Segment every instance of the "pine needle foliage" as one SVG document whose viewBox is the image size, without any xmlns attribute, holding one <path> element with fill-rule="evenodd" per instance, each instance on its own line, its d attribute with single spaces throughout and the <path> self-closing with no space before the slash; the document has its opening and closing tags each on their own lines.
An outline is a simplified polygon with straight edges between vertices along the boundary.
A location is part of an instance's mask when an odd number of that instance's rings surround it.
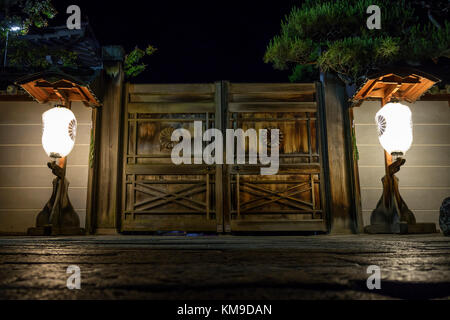
<svg viewBox="0 0 450 320">
<path fill-rule="evenodd" d="M 449 57 L 450 27 L 447 21 L 442 25 L 433 24 L 431 20 L 421 21 L 417 7 L 413 5 L 413 1 L 403 0 L 307 0 L 302 6 L 293 8 L 281 23 L 281 31 L 268 44 L 264 58 L 265 63 L 271 63 L 275 69 L 283 70 L 292 68 L 291 81 L 299 81 L 317 76 L 319 71 L 338 73 L 347 82 L 352 82 L 383 66 L 403 62 L 408 62 L 416 64 L 428 59 L 436 59 L 443 56 Z M 368 30 L 366 22 L 369 16 L 366 11 L 370 5 L 378 5 L 381 10 L 381 29 Z"/>
</svg>

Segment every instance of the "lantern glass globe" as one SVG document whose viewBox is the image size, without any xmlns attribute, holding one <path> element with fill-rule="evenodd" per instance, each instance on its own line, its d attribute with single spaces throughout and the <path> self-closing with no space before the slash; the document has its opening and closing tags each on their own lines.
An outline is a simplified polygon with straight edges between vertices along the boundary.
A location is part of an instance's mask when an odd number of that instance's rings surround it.
<svg viewBox="0 0 450 320">
<path fill-rule="evenodd" d="M 66 157 L 72 150 L 74 146 L 76 137 L 77 121 L 75 116 L 72 111 L 64 107 L 55 107 L 43 113 L 42 117 L 43 125 L 42 145 L 48 156 L 54 158 L 59 158 Z"/>
<path fill-rule="evenodd" d="M 379 141 L 383 148 L 391 155 L 405 155 L 412 145 L 413 139 L 412 114 L 408 106 L 400 103 L 388 103 L 377 112 L 375 119 L 378 129 Z"/>
</svg>

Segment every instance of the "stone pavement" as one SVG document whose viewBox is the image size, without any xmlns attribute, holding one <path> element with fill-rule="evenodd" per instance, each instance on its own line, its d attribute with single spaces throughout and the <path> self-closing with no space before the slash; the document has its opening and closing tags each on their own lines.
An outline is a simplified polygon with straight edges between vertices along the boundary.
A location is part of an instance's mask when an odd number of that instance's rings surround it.
<svg viewBox="0 0 450 320">
<path fill-rule="evenodd" d="M 433 235 L 405 235 L 293 236 L 215 236 L 193 237 L 116 236 L 54 237 L 0 237 L 0 299 L 178 299 L 182 300 L 201 299 L 427 299 L 450 299 L 450 238 L 437 234 Z M 66 281 L 69 276 L 65 271 L 70 264 L 81 267 L 81 290 L 70 290 L 66 288 Z M 381 290 L 368 290 L 366 285 L 368 265 L 378 265 L 381 269 Z"/>
</svg>

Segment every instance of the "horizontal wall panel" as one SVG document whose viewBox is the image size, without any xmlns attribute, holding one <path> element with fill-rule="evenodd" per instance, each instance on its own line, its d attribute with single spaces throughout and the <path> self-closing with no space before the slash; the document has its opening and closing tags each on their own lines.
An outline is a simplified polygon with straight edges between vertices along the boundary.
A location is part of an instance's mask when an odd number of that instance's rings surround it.
<svg viewBox="0 0 450 320">
<path fill-rule="evenodd" d="M 48 162 L 53 161 L 47 155 L 41 145 L 33 146 L 0 146 L 0 167 L 5 165 L 10 166 L 42 165 L 46 166 Z M 74 148 L 68 157 L 68 165 L 87 165 L 89 160 L 89 145 L 75 145 Z"/>
<path fill-rule="evenodd" d="M 400 187 L 400 193 L 409 208 L 414 212 L 414 210 L 435 210 L 439 211 L 439 209 L 444 199 L 450 195 L 450 189 L 428 189 L 402 190 Z M 362 206 L 363 210 L 372 210 L 376 208 L 377 203 L 381 197 L 382 193 L 382 189 L 367 189 L 361 188 Z"/>
<path fill-rule="evenodd" d="M 42 124 L 26 125 L 4 125 L 0 124 L 0 145 L 5 144 L 42 144 Z M 90 144 L 91 127 L 90 123 L 78 123 L 76 141 L 77 144 Z"/>
<path fill-rule="evenodd" d="M 450 109 L 447 101 L 419 101 L 413 104 L 403 103 L 408 106 L 409 106 L 412 112 L 412 117 L 413 123 L 430 124 L 450 124 Z M 366 101 L 359 107 L 354 108 L 355 123 L 360 124 L 373 124 L 376 112 L 380 109 L 381 105 L 379 101 Z"/>
<path fill-rule="evenodd" d="M 41 209 L 36 210 L 30 209 L 32 210 L 0 210 L 0 233 L 26 233 L 29 228 L 35 226 L 36 217 L 40 210 Z M 76 211 L 79 215 L 81 228 L 85 226 L 85 222 L 86 210 L 77 209 Z"/>
<path fill-rule="evenodd" d="M 421 223 L 435 223 L 437 228 L 440 229 L 439 226 L 439 210 L 416 210 L 413 212 L 416 219 L 416 222 Z M 363 217 L 364 225 L 369 225 L 370 223 L 370 219 L 372 211 L 373 210 L 364 210 L 363 213 Z"/>
<path fill-rule="evenodd" d="M 395 174 L 399 179 L 400 191 L 402 187 L 450 187 L 450 167 L 426 167 L 421 168 L 409 167 L 402 167 L 399 173 Z M 360 181 L 361 188 L 368 187 L 381 187 L 381 179 L 385 173 L 384 167 L 377 167 L 375 168 L 359 167 Z"/>
<path fill-rule="evenodd" d="M 0 167 L 0 187 L 52 187 L 52 182 L 55 177 L 47 167 L 32 167 L 34 168 L 24 167 L 5 168 Z M 70 187 L 87 187 L 88 171 L 88 167 L 69 167 L 67 169 L 67 178 L 70 184 Z M 1 194 L 5 189 L 0 189 Z"/>
<path fill-rule="evenodd" d="M 39 104 L 35 102 L 0 102 L 0 114 L 2 115 L 0 118 L 0 123 L 26 124 L 30 123 L 33 124 L 37 124 L 42 122 L 42 114 L 53 106 L 50 104 Z"/>
<path fill-rule="evenodd" d="M 436 125 L 431 124 L 427 125 L 413 125 L 413 143 L 422 145 L 425 144 L 430 144 L 434 145 L 439 144 L 445 144 L 450 145 L 450 124 L 446 125 Z M 357 144 L 379 144 L 379 142 L 377 130 L 377 126 L 375 125 L 356 125 Z"/>
<path fill-rule="evenodd" d="M 43 208 L 50 197 L 52 192 L 52 188 L 46 189 L 31 189 L 1 189 L 0 196 L 0 209 L 28 209 Z M 69 187 L 69 197 L 74 208 L 85 208 L 86 204 L 87 188 L 73 189 Z"/>
<path fill-rule="evenodd" d="M 410 150 L 406 154 L 405 158 L 406 160 L 405 167 L 412 166 L 450 166 L 450 146 L 412 146 Z M 359 156 L 359 160 L 358 162 L 359 166 L 384 166 L 384 152 L 381 145 L 371 146 L 364 146 L 358 145 Z M 404 167 L 402 167 L 401 172 Z"/>
<path fill-rule="evenodd" d="M 0 114 L 2 115 L 0 118 L 0 124 L 38 124 L 42 122 L 42 113 L 43 113 L 53 107 L 53 104 L 41 104 L 34 102 L 0 102 Z M 72 103 L 72 109 L 79 123 L 87 123 L 91 122 L 91 109 L 86 107 L 81 103 Z"/>
</svg>

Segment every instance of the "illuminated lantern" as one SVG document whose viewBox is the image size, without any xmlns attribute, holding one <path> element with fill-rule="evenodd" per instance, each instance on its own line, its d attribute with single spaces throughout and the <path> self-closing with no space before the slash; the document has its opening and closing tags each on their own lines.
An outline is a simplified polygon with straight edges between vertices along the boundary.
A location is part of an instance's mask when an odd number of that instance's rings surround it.
<svg viewBox="0 0 450 320">
<path fill-rule="evenodd" d="M 377 112 L 375 119 L 378 127 L 379 141 L 383 148 L 390 154 L 394 156 L 403 156 L 408 151 L 412 144 L 413 140 L 412 121 L 411 112 L 408 106 L 398 103 L 388 103 Z"/>
<path fill-rule="evenodd" d="M 63 107 L 55 107 L 42 114 L 43 127 L 42 144 L 45 151 L 49 157 L 58 158 L 66 157 L 72 150 L 75 143 L 77 123 L 75 116 L 70 109 Z"/>
</svg>

